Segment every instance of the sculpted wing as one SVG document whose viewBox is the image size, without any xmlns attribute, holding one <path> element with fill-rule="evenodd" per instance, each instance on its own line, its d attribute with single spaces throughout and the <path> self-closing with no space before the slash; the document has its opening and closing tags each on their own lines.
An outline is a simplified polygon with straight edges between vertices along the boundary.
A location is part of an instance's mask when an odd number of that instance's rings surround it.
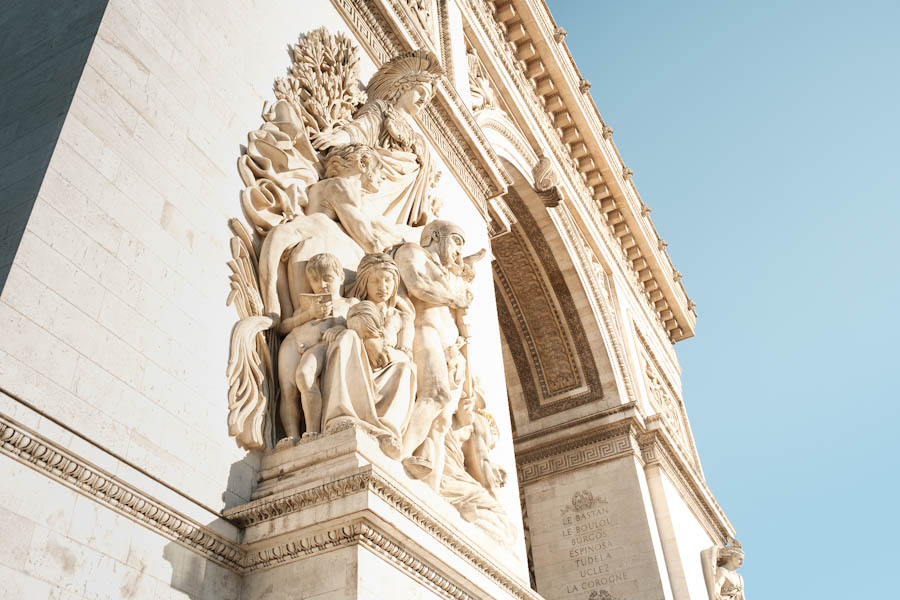
<svg viewBox="0 0 900 600">
<path fill-rule="evenodd" d="M 231 289 L 226 304 L 234 304 L 240 318 L 233 329 L 230 348 L 230 356 L 226 372 L 229 389 L 228 396 L 229 411 L 228 418 L 229 434 L 235 437 L 239 446 L 246 449 L 258 448 L 266 445 L 266 436 L 271 430 L 267 422 L 267 407 L 274 405 L 275 391 L 268 382 L 274 381 L 272 359 L 275 348 L 270 348 L 264 332 L 272 325 L 272 318 L 262 315 L 263 305 L 259 292 L 256 268 L 257 258 L 252 239 L 244 226 L 236 219 L 230 219 L 229 225 L 235 235 L 231 240 L 232 260 L 227 263 L 232 273 L 229 279 Z M 275 336 L 271 335 L 271 343 L 275 344 Z"/>
</svg>

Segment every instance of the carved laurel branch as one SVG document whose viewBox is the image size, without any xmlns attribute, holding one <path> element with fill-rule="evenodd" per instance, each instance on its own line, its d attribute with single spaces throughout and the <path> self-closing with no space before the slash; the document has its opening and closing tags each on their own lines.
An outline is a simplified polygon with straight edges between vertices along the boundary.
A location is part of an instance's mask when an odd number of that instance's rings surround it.
<svg viewBox="0 0 900 600">
<path fill-rule="evenodd" d="M 291 46 L 292 63 L 289 75 L 285 78 L 276 78 L 273 89 L 276 98 L 290 101 L 302 117 L 309 133 L 328 130 L 350 119 L 355 109 L 365 101 L 366 96 L 359 86 L 359 59 L 357 48 L 349 38 L 340 32 L 332 35 L 323 27 L 312 31 L 301 37 L 298 43 Z"/>
<path fill-rule="evenodd" d="M 240 570 L 244 552 L 238 545 L 188 517 L 164 505 L 102 469 L 61 448 L 28 428 L 0 414 L 0 452 L 46 475 L 175 541 L 187 546 L 213 562 L 232 570 Z"/>
<path fill-rule="evenodd" d="M 266 434 L 265 420 L 267 407 L 275 406 L 274 368 L 272 359 L 277 353 L 275 335 L 266 336 L 263 330 L 271 321 L 262 315 L 264 309 L 258 282 L 257 267 L 258 261 L 256 247 L 250 233 L 238 219 L 232 218 L 228 224 L 234 235 L 231 239 L 232 260 L 226 263 L 230 270 L 230 291 L 225 305 L 234 304 L 239 317 L 231 337 L 230 357 L 226 370 L 226 376 L 229 386 L 228 402 L 229 406 L 228 424 L 230 433 L 236 436 L 237 444 L 246 449 L 264 446 Z"/>
</svg>

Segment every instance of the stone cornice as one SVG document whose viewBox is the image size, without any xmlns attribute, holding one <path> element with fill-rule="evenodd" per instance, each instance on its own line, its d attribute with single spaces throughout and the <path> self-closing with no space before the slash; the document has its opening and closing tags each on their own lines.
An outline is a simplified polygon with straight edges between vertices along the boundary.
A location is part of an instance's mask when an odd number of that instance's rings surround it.
<svg viewBox="0 0 900 600">
<path fill-rule="evenodd" d="M 482 597 L 473 586 L 451 578 L 432 562 L 409 548 L 409 544 L 398 539 L 383 527 L 365 518 L 358 518 L 349 523 L 310 535 L 293 538 L 261 551 L 250 553 L 245 569 L 249 571 L 262 570 L 305 558 L 311 555 L 353 545 L 362 545 L 404 570 L 415 579 L 425 584 L 444 598 L 477 600 Z M 540 596 L 517 580 L 495 577 L 493 573 L 485 573 L 513 597 L 523 600 L 541 600 Z"/>
<path fill-rule="evenodd" d="M 638 455 L 640 451 L 636 436 L 639 430 L 634 419 L 628 418 L 576 436 L 518 453 L 516 457 L 520 484 L 524 485 L 547 477 L 627 455 Z"/>
<path fill-rule="evenodd" d="M 593 180 L 582 176 L 578 169 L 580 163 L 573 157 L 565 136 L 557 127 L 552 114 L 546 107 L 553 106 L 540 93 L 540 89 L 528 75 L 525 62 L 521 60 L 516 45 L 509 41 L 506 27 L 497 21 L 489 0 L 470 0 L 461 6 L 469 10 L 467 17 L 477 41 L 472 45 L 479 46 L 495 60 L 499 66 L 494 73 L 496 80 L 504 82 L 504 86 L 522 100 L 525 110 L 522 117 L 529 125 L 523 127 L 539 137 L 538 145 L 549 150 L 555 166 L 566 176 L 562 183 L 578 201 L 579 211 L 586 213 L 588 237 L 597 238 L 608 251 L 610 257 L 627 281 L 649 323 L 657 327 L 661 338 L 668 339 L 660 314 L 655 308 L 655 302 L 662 298 L 662 292 L 655 291 L 648 294 L 631 259 L 641 256 L 633 237 L 618 239 L 615 223 L 610 221 L 603 209 L 613 202 L 605 185 L 598 182 L 595 188 L 591 187 Z M 650 303 L 639 300 L 645 294 Z M 620 226 L 618 233 L 628 232 Z M 485 66 L 491 65 L 491 61 L 484 61 Z M 607 200 L 606 205 L 598 195 Z"/>
<path fill-rule="evenodd" d="M 552 62 L 548 71 L 565 79 L 566 97 L 571 101 L 565 107 L 573 109 L 573 122 L 584 126 L 578 128 L 589 148 L 604 179 L 613 190 L 616 202 L 630 228 L 636 236 L 642 255 L 647 261 L 654 280 L 662 291 L 673 314 L 663 322 L 674 341 L 691 336 L 696 317 L 679 277 L 649 216 L 649 210 L 641 199 L 632 179 L 633 170 L 626 167 L 612 137 L 612 131 L 604 122 L 588 91 L 591 84 L 586 86 L 566 45 L 555 40 L 556 25 L 545 2 L 541 0 L 511 0 L 525 20 L 536 29 L 536 45 L 541 60 Z M 673 317 L 683 332 L 678 332 L 666 325 Z"/>
<path fill-rule="evenodd" d="M 18 461 L 166 537 L 182 544 L 215 563 L 234 571 L 241 571 L 244 553 L 240 546 L 133 486 L 5 415 L 0 414 L 0 452 Z"/>
<path fill-rule="evenodd" d="M 375 495 L 407 518 L 478 569 L 496 583 L 517 597 L 526 598 L 538 598 L 529 590 L 523 588 L 518 580 L 497 566 L 494 560 L 463 539 L 455 532 L 432 515 L 426 507 L 418 503 L 393 483 L 390 478 L 370 466 L 361 472 L 338 480 L 297 492 L 286 492 L 258 499 L 248 504 L 226 511 L 226 517 L 238 526 L 246 527 L 275 519 L 350 495 L 363 492 Z"/>
<path fill-rule="evenodd" d="M 674 445 L 661 428 L 643 432 L 639 437 L 642 460 L 646 466 L 659 465 L 679 491 L 682 498 L 693 508 L 693 512 L 698 518 L 712 538 L 722 545 L 735 536 L 735 530 L 703 480 L 687 466 L 687 461 L 680 456 Z"/>
<path fill-rule="evenodd" d="M 535 442 L 541 438 L 548 437 L 556 437 L 559 433 L 569 430 L 622 413 L 636 410 L 636 402 L 627 402 L 598 412 L 587 416 L 565 422 L 529 433 L 514 437 L 514 443 L 517 445 Z"/>
<path fill-rule="evenodd" d="M 532 0 L 500 0 L 494 4 L 486 0 L 470 0 L 464 4 L 470 24 L 479 26 L 482 49 L 499 58 L 504 80 L 507 76 L 523 100 L 537 128 L 578 198 L 581 208 L 615 257 L 645 309 L 658 324 L 664 337 L 676 341 L 692 336 L 695 315 L 648 216 L 649 211 L 641 201 L 611 140 L 611 130 L 602 121 L 587 93 L 588 87 L 577 72 L 570 56 L 556 40 L 556 29 L 543 2 Z"/>
<path fill-rule="evenodd" d="M 243 574 L 346 545 L 362 544 L 400 566 L 444 596 L 450 598 L 478 598 L 470 588 L 452 580 L 426 560 L 409 550 L 409 546 L 378 525 L 365 519 L 359 519 L 324 532 L 294 538 L 260 549 L 236 543 L 151 496 L 8 416 L 0 414 L 0 452 L 152 530 L 187 547 L 205 558 L 238 574 Z M 226 512 L 229 521 L 243 527 L 363 491 L 373 493 L 437 539 L 514 597 L 526 600 L 539 600 L 539 596 L 440 521 L 374 469 L 335 482 L 297 493 L 265 498 Z"/>
<path fill-rule="evenodd" d="M 733 527 L 703 481 L 690 467 L 687 458 L 680 454 L 665 432 L 661 428 L 648 429 L 635 415 L 626 417 L 568 437 L 557 437 L 555 441 L 516 453 L 520 484 L 526 485 L 541 479 L 625 456 L 635 456 L 646 466 L 659 465 L 677 487 L 682 498 L 692 507 L 692 511 L 711 536 L 722 543 L 734 535 Z M 650 418 L 647 425 L 656 425 Z"/>
</svg>

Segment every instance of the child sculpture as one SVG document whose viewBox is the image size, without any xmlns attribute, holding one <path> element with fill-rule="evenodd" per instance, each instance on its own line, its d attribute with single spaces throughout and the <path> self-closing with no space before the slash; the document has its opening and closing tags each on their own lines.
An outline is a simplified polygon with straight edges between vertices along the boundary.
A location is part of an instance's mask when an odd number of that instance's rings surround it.
<svg viewBox="0 0 900 600">
<path fill-rule="evenodd" d="M 323 400 L 318 380 L 324 365 L 328 344 L 346 329 L 346 317 L 349 309 L 358 300 L 341 297 L 340 292 L 344 279 L 343 270 L 337 258 L 329 253 L 320 253 L 311 257 L 306 266 L 306 275 L 313 293 L 304 295 L 294 314 L 279 325 L 280 332 L 289 332 L 283 341 L 278 356 L 278 373 L 282 396 L 280 408 L 280 416 L 286 435 L 277 445 L 282 446 L 293 444 L 300 436 L 300 407 L 301 403 L 306 425 L 304 436 L 318 434 L 321 430 Z"/>
</svg>

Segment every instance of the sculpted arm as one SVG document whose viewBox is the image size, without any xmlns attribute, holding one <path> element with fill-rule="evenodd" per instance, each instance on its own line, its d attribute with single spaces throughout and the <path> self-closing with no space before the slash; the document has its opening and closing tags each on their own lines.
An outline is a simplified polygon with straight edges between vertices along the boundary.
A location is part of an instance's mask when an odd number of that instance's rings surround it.
<svg viewBox="0 0 900 600">
<path fill-rule="evenodd" d="M 471 304 L 473 296 L 471 291 L 463 281 L 442 271 L 432 264 L 422 248 L 414 249 L 404 246 L 397 254 L 397 261 L 401 276 L 410 296 L 429 304 L 447 306 L 454 308 L 466 308 Z"/>
<path fill-rule="evenodd" d="M 329 307 L 325 304 L 321 304 L 317 303 L 310 306 L 305 310 L 297 309 L 292 316 L 282 321 L 278 326 L 278 330 L 281 335 L 286 335 L 296 327 L 300 326 L 316 318 L 324 318 L 328 313 Z"/>
<path fill-rule="evenodd" d="M 363 249 L 367 253 L 375 253 L 380 252 L 400 240 L 399 236 L 388 236 L 377 232 L 373 226 L 373 218 L 364 212 L 361 206 L 360 193 L 358 189 L 353 189 L 346 180 L 337 177 L 332 179 L 324 181 L 320 184 L 324 189 L 317 190 L 317 193 L 325 195 L 330 199 L 330 204 L 340 222 L 350 235 Z"/>
<path fill-rule="evenodd" d="M 326 131 L 313 135 L 312 144 L 318 150 L 323 151 L 332 147 L 350 143 L 358 143 L 375 146 L 382 126 L 383 116 L 378 106 L 374 103 L 370 103 L 361 108 L 351 121 L 330 131 Z"/>
<path fill-rule="evenodd" d="M 401 297 L 398 300 L 396 308 L 398 309 L 401 315 L 402 325 L 397 337 L 397 349 L 409 354 L 412 348 L 415 332 L 415 327 L 414 323 L 415 311 L 410 302 L 406 299 Z"/>
<path fill-rule="evenodd" d="M 463 451 L 465 458 L 465 466 L 470 475 L 482 484 L 492 496 L 496 496 L 496 490 L 503 486 L 505 474 L 502 469 L 495 466 L 489 459 L 490 445 L 488 437 L 492 435 L 490 429 L 480 415 L 476 415 L 473 422 L 473 431 L 471 436 L 463 445 Z"/>
</svg>

